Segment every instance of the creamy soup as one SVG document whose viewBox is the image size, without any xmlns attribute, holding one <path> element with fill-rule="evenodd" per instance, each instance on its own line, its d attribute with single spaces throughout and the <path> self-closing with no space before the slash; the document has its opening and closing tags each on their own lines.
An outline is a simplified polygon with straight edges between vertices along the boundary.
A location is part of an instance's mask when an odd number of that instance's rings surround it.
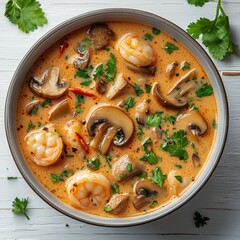
<svg viewBox="0 0 240 240">
<path fill-rule="evenodd" d="M 124 22 L 108 22 L 95 24 L 78 30 L 66 36 L 47 50 L 32 67 L 21 90 L 18 102 L 16 127 L 18 131 L 18 137 L 23 154 L 32 171 L 41 183 L 56 197 L 80 211 L 107 217 L 127 217 L 145 214 L 165 206 L 183 193 L 199 175 L 211 152 L 215 135 L 217 110 L 215 96 L 205 71 L 195 58 L 180 42 L 158 29 L 136 23 Z"/>
</svg>

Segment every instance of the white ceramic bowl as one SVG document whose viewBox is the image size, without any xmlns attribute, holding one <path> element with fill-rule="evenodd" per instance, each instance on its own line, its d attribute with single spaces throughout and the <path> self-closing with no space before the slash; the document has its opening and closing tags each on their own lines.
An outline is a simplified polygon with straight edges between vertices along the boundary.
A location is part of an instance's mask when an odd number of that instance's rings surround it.
<svg viewBox="0 0 240 240">
<path fill-rule="evenodd" d="M 129 9 L 103 9 L 83 14 L 66 21 L 52 29 L 39 40 L 35 44 L 27 53 L 19 65 L 14 75 L 10 84 L 6 100 L 5 109 L 5 127 L 8 141 L 11 152 L 17 166 L 22 175 L 30 186 L 43 200 L 56 209 L 66 215 L 75 219 L 89 223 L 104 226 L 130 226 L 148 222 L 157 219 L 166 215 L 180 207 L 196 194 L 208 179 L 217 165 L 223 151 L 227 135 L 228 127 L 228 107 L 226 95 L 222 81 L 216 68 L 208 55 L 198 43 L 182 29 L 167 20 L 153 14 L 137 10 Z M 218 109 L 218 129 L 214 145 L 211 154 L 200 175 L 182 195 L 164 207 L 150 213 L 139 216 L 126 218 L 118 218 L 104 217 L 93 215 L 79 211 L 65 204 L 58 199 L 45 188 L 44 188 L 31 171 L 22 153 L 18 142 L 16 128 L 16 110 L 17 102 L 20 90 L 26 75 L 29 71 L 32 65 L 47 48 L 67 34 L 77 29 L 96 22 L 114 21 L 116 20 L 137 22 L 152 26 L 162 30 L 176 39 L 184 45 L 196 58 L 204 68 L 210 80 L 214 90 Z"/>
</svg>

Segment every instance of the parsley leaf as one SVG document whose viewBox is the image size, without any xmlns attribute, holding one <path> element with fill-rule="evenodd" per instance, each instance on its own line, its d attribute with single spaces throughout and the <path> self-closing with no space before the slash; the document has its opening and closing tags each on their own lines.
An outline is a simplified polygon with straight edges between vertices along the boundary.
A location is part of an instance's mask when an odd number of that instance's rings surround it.
<svg viewBox="0 0 240 240">
<path fill-rule="evenodd" d="M 26 212 L 26 210 L 28 203 L 28 199 L 24 199 L 20 200 L 20 199 L 16 197 L 14 201 L 12 203 L 12 212 L 16 214 L 23 214 L 29 221 L 29 218 Z"/>
<path fill-rule="evenodd" d="M 104 208 L 104 211 L 107 212 L 111 212 L 112 211 L 112 207 L 110 205 L 106 205 Z"/>
<path fill-rule="evenodd" d="M 209 219 L 208 217 L 203 217 L 199 212 L 195 212 L 194 215 L 195 225 L 197 228 L 202 227 L 205 225 L 207 225 L 206 221 L 210 220 Z"/>
<path fill-rule="evenodd" d="M 87 164 L 88 168 L 89 168 L 94 171 L 100 170 L 99 169 L 99 168 L 101 164 L 100 160 L 97 158 L 95 160 L 91 160 L 87 159 Z"/>
<path fill-rule="evenodd" d="M 164 118 L 165 123 L 167 123 L 174 124 L 176 120 L 176 117 L 174 116 L 169 116 Z"/>
<path fill-rule="evenodd" d="M 195 91 L 196 95 L 201 98 L 205 96 L 211 96 L 213 92 L 213 90 L 212 86 L 207 83 L 204 83 L 200 88 Z"/>
<path fill-rule="evenodd" d="M 28 124 L 27 132 L 28 132 L 35 128 L 35 126 L 31 120 L 30 120 Z"/>
<path fill-rule="evenodd" d="M 126 110 L 127 112 L 128 110 L 128 109 L 133 107 L 136 103 L 135 99 L 133 97 L 129 97 L 125 103 L 124 106 Z"/>
<path fill-rule="evenodd" d="M 139 84 L 138 86 L 138 84 L 134 82 L 133 85 L 134 88 L 137 95 L 137 96 L 141 96 L 144 92 L 140 86 Z"/>
<path fill-rule="evenodd" d="M 80 83 L 80 85 L 87 86 L 89 86 L 91 83 L 92 82 L 90 78 L 89 80 L 84 81 Z"/>
<path fill-rule="evenodd" d="M 201 34 L 202 36 L 202 42 L 208 49 L 210 53 L 214 58 L 218 60 L 222 60 L 229 53 L 235 53 L 238 46 L 232 42 L 230 26 L 228 17 L 225 13 L 221 5 L 221 0 L 218 0 L 216 15 L 214 19 L 210 20 L 206 18 L 201 18 L 196 21 L 189 24 L 187 30 L 187 32 L 195 38 L 198 39 Z"/>
<path fill-rule="evenodd" d="M 113 194 L 115 194 L 119 193 L 119 185 L 117 183 L 113 183 L 111 187 Z"/>
<path fill-rule="evenodd" d="M 167 136 L 167 138 L 163 144 L 161 145 L 161 149 L 170 153 L 171 156 L 175 156 L 179 157 L 180 160 L 186 161 L 188 158 L 188 154 L 186 150 L 184 148 L 188 145 L 188 141 L 186 137 L 186 131 L 182 130 L 178 130 L 180 131 L 174 133 L 171 137 Z"/>
<path fill-rule="evenodd" d="M 53 183 L 62 182 L 64 181 L 64 177 L 68 177 L 69 176 L 69 172 L 68 170 L 64 170 L 59 176 L 57 174 L 53 173 L 50 174 L 50 177 Z"/>
<path fill-rule="evenodd" d="M 78 77 L 86 79 L 89 79 L 90 78 L 89 74 L 88 74 L 86 69 L 81 69 L 79 67 L 74 77 L 76 77 L 74 78 Z"/>
<path fill-rule="evenodd" d="M 176 164 L 174 166 L 179 169 L 182 169 L 182 165 Z"/>
<path fill-rule="evenodd" d="M 140 178 L 138 179 L 143 179 L 147 178 L 147 172 L 144 172 L 138 176 Z"/>
<path fill-rule="evenodd" d="M 84 38 L 81 42 L 81 46 L 80 44 L 81 48 L 80 51 L 82 52 L 86 50 L 88 47 L 92 45 L 92 41 L 88 38 Z"/>
<path fill-rule="evenodd" d="M 161 122 L 161 118 L 162 112 L 156 112 L 155 114 L 151 114 L 147 115 L 146 121 L 146 125 L 151 126 L 158 128 Z"/>
<path fill-rule="evenodd" d="M 165 181 L 166 179 L 167 178 L 165 174 L 163 174 L 160 168 L 161 167 L 158 167 L 152 170 L 152 177 L 151 175 L 150 180 L 154 183 L 158 184 L 160 188 L 161 187 L 163 186 L 164 179 Z"/>
<path fill-rule="evenodd" d="M 218 125 L 215 119 L 212 121 L 212 128 L 217 129 Z"/>
<path fill-rule="evenodd" d="M 168 54 L 172 54 L 175 50 L 179 50 L 179 48 L 173 44 L 169 42 L 167 42 L 164 48 Z"/>
<path fill-rule="evenodd" d="M 145 84 L 145 91 L 148 93 L 150 93 L 152 88 L 153 87 L 149 84 Z"/>
<path fill-rule="evenodd" d="M 152 41 L 154 37 L 153 36 L 152 34 L 146 33 L 144 36 L 144 40 L 148 40 Z"/>
<path fill-rule="evenodd" d="M 28 33 L 35 30 L 40 26 L 42 26 L 47 23 L 47 20 L 39 2 L 35 0 L 9 0 L 6 5 L 5 10 L 5 16 L 14 24 L 18 25 L 18 28 L 22 31 L 26 33 Z"/>
<path fill-rule="evenodd" d="M 100 66 L 99 64 L 93 74 L 94 80 L 103 73 L 103 64 L 100 64 Z"/>
<path fill-rule="evenodd" d="M 128 172 L 132 172 L 132 164 L 129 163 L 126 167 L 126 169 Z"/>
<path fill-rule="evenodd" d="M 183 182 L 182 177 L 178 175 L 174 177 L 181 183 Z"/>
<path fill-rule="evenodd" d="M 144 133 L 142 129 L 142 127 L 138 126 L 138 130 L 140 131 L 137 132 L 137 136 L 138 140 L 142 140 L 142 135 L 144 135 Z"/>
<path fill-rule="evenodd" d="M 187 0 L 189 4 L 202 7 L 205 3 L 209 2 L 209 0 Z"/>
<path fill-rule="evenodd" d="M 75 113 L 78 114 L 82 112 L 81 105 L 83 102 L 84 104 L 84 96 L 80 94 L 76 94 L 78 93 L 74 94 L 76 95 L 76 102 L 75 109 Z"/>
<path fill-rule="evenodd" d="M 189 63 L 186 61 L 184 61 L 181 66 L 181 70 L 185 71 L 186 70 L 190 69 L 191 66 L 190 63 Z"/>
<path fill-rule="evenodd" d="M 45 99 L 41 104 L 41 105 L 43 108 L 47 106 L 46 105 L 50 104 L 51 102 L 51 100 L 49 99 Z"/>
<path fill-rule="evenodd" d="M 152 32 L 154 35 L 158 35 L 162 32 L 160 30 L 156 28 L 152 28 Z"/>
<path fill-rule="evenodd" d="M 113 81 L 114 81 L 115 78 L 117 73 L 116 66 L 116 58 L 114 54 L 110 53 L 110 59 L 108 60 L 106 66 L 107 64 L 107 66 L 106 70 L 105 70 L 107 74 L 105 76 L 106 80 L 110 82 Z"/>
</svg>

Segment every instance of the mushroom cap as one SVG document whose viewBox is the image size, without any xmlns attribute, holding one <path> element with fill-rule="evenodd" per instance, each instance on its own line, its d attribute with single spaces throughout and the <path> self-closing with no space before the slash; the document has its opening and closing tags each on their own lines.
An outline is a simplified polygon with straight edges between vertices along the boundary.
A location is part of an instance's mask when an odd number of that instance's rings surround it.
<svg viewBox="0 0 240 240">
<path fill-rule="evenodd" d="M 57 67 L 51 67 L 53 68 L 46 69 L 43 73 L 41 80 L 39 80 L 35 77 L 32 77 L 29 83 L 30 90 L 36 94 L 37 95 L 44 98 L 51 99 L 57 99 L 64 95 L 69 85 L 69 81 L 63 81 L 59 82 L 59 75 L 60 69 Z"/>
<path fill-rule="evenodd" d="M 134 124 L 132 120 L 125 112 L 118 108 L 110 105 L 101 105 L 103 106 L 99 106 L 91 111 L 89 116 L 88 116 L 86 125 L 87 129 L 88 132 L 90 136 L 94 136 L 95 134 L 95 130 L 98 125 L 104 123 L 104 122 L 108 123 L 109 127 L 113 127 L 118 130 L 117 131 L 121 137 L 118 140 L 116 139 L 113 141 L 114 145 L 120 146 L 123 145 L 129 141 L 129 140 L 132 136 L 134 129 Z"/>
<path fill-rule="evenodd" d="M 25 106 L 24 109 L 27 114 L 31 115 L 31 113 L 34 107 L 36 107 L 39 103 L 40 105 L 40 100 L 34 100 L 32 101 Z"/>
<path fill-rule="evenodd" d="M 129 193 L 123 193 L 121 194 L 116 194 L 112 196 L 107 205 L 109 205 L 110 206 L 112 210 L 109 212 L 116 215 L 121 213 L 126 209 L 129 198 Z"/>
<path fill-rule="evenodd" d="M 65 115 L 69 112 L 70 112 L 70 109 L 67 99 L 65 99 L 52 106 L 48 113 L 48 119 L 50 120 L 58 118 Z"/>
</svg>

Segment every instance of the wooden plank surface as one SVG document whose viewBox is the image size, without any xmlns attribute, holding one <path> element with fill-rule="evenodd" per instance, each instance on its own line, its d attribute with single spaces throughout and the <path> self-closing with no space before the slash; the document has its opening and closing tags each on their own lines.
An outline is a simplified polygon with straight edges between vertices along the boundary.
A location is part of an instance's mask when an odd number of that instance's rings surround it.
<svg viewBox="0 0 240 240">
<path fill-rule="evenodd" d="M 49 22 L 47 25 L 30 34 L 25 34 L 21 32 L 4 17 L 5 1 L 0 0 L 0 101 L 0 134 L 1 138 L 0 151 L 0 239 L 98 239 L 102 240 L 115 239 L 141 239 L 188 240 L 192 239 L 227 240 L 240 240 L 240 132 L 240 77 L 222 77 L 227 92 L 230 109 L 230 125 L 228 138 L 224 153 L 218 166 L 213 175 L 201 191 L 189 202 L 177 211 L 162 219 L 140 226 L 125 228 L 109 228 L 93 226 L 70 219 L 51 208 L 34 193 L 21 176 L 16 167 L 9 151 L 4 130 L 4 105 L 6 92 L 12 76 L 18 64 L 24 55 L 37 39 L 53 27 L 65 20 L 84 12 L 101 8 L 111 8 L 115 7 L 134 8 L 148 11 L 164 17 L 186 29 L 187 25 L 201 16 L 214 18 L 216 2 L 208 3 L 207 7 L 197 8 L 189 5 L 183 0 L 130 0 L 113 1 L 109 0 L 40 0 Z M 240 43 L 240 0 L 224 0 L 223 6 L 229 16 L 235 42 Z M 29 211 L 30 221 L 22 217 L 13 215 L 11 211 L 12 200 L 16 197 L 30 197 Z M 214 61 L 219 71 L 240 70 L 240 56 L 229 56 L 224 62 Z M 197 210 L 210 218 L 208 225 L 201 229 L 194 228 L 193 214 Z M 18 180 L 7 180 L 7 176 L 18 176 Z"/>
</svg>

